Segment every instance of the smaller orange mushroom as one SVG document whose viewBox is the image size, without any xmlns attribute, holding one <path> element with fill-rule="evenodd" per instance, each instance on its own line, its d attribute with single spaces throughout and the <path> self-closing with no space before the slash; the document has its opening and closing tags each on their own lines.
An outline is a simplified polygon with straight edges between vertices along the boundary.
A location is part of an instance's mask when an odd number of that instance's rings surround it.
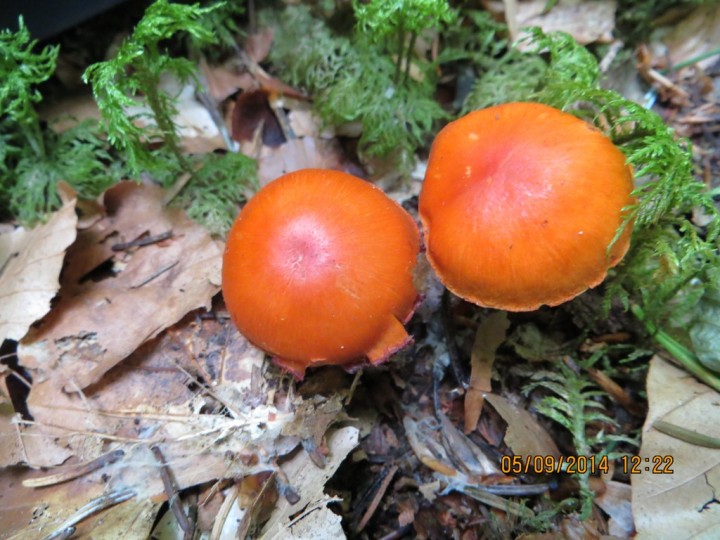
<svg viewBox="0 0 720 540">
<path fill-rule="evenodd" d="M 470 113 L 446 126 L 434 140 L 419 203 L 420 216 L 425 230 L 428 259 L 447 288 L 456 294 L 478 305 L 514 311 L 534 310 L 544 304 L 556 306 L 601 283 L 610 268 L 619 263 L 629 248 L 631 226 L 627 225 L 620 237 L 613 241 L 625 217 L 625 209 L 634 204 L 632 172 L 621 151 L 601 132 L 578 118 L 548 106 L 532 103 L 510 103 Z"/>
<path fill-rule="evenodd" d="M 229 234 L 223 261 L 223 296 L 234 323 L 250 342 L 274 356 L 275 362 L 302 378 L 307 367 L 328 364 L 355 366 L 366 357 L 373 364 L 380 363 L 411 340 L 403 325 L 413 313 L 418 294 L 413 284 L 413 272 L 419 250 L 419 231 L 414 221 L 401 207 L 373 185 L 348 174 L 330 170 L 306 169 L 282 176 L 259 191 L 240 213 Z"/>
</svg>

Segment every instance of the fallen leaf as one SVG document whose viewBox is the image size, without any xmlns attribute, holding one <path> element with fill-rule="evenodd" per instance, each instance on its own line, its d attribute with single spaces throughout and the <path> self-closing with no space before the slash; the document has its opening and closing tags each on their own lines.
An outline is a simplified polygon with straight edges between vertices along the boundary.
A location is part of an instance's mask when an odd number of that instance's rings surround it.
<svg viewBox="0 0 720 540">
<path fill-rule="evenodd" d="M 484 394 L 492 391 L 491 379 L 496 349 L 505 341 L 510 324 L 506 312 L 502 311 L 496 311 L 483 319 L 478 327 L 471 353 L 471 375 L 464 403 L 465 409 L 465 433 L 469 433 L 475 430 L 482 411 Z"/>
<path fill-rule="evenodd" d="M 720 3 L 708 3 L 699 6 L 685 18 L 675 24 L 671 30 L 661 39 L 667 45 L 667 54 L 671 66 L 699 57 L 706 53 L 720 48 Z M 698 61 L 697 65 L 706 70 L 716 63 L 718 56 L 714 55 Z"/>
<path fill-rule="evenodd" d="M 679 540 L 687 538 L 720 538 L 720 506 L 717 496 L 720 491 L 720 452 L 688 443 L 660 432 L 653 428 L 653 423 L 660 420 L 716 438 L 720 438 L 720 395 L 685 372 L 657 356 L 651 360 L 647 381 L 649 409 L 642 433 L 639 473 L 631 475 L 632 487 L 632 507 L 638 539 L 671 538 Z M 673 474 L 654 474 L 651 469 L 658 464 L 663 471 L 669 463 Z"/>
<path fill-rule="evenodd" d="M 161 475 L 165 469 L 180 492 L 189 487 L 229 479 L 265 477 L 276 472 L 276 460 L 297 446 L 297 437 L 283 434 L 302 423 L 296 416 L 314 411 L 329 415 L 322 407 L 305 407 L 302 398 L 281 401 L 282 411 L 272 403 L 266 381 L 259 375 L 263 357 L 234 328 L 229 319 L 206 319 L 190 314 L 181 321 L 141 347 L 97 382 L 80 392 L 66 393 L 52 378 L 65 379 L 61 370 L 50 371 L 48 380 L 34 383 L 26 402 L 35 422 L 26 429 L 41 428 L 51 430 L 53 438 L 23 437 L 41 444 L 56 440 L 66 445 L 75 461 L 85 462 L 103 452 L 117 457 L 77 476 L 59 475 L 60 471 L 77 471 L 79 464 L 13 477 L 1 494 L 11 501 L 28 500 L 10 519 L 8 506 L 0 504 L 0 521 L 4 526 L 3 533 L 20 538 L 40 538 L 64 526 L 78 509 L 106 493 L 130 491 L 133 499 L 88 517 L 77 524 L 80 537 L 92 531 L 115 529 L 137 538 L 147 538 L 160 504 L 168 498 Z M 358 430 L 349 427 L 339 441 L 329 436 L 330 453 L 325 470 L 308 465 L 310 458 L 304 451 L 290 461 L 301 460 L 299 469 L 283 468 L 294 488 L 298 489 L 310 513 L 329 498 L 322 494 L 323 485 L 358 441 Z M 316 425 L 307 430 L 308 437 L 323 438 Z M 21 482 L 31 479 L 43 488 L 26 488 Z M 158 461 L 155 448 L 162 452 L 166 469 Z M 328 523 L 336 517 L 327 514 Z M 217 534 L 225 528 L 219 523 Z"/>
<path fill-rule="evenodd" d="M 189 153 L 207 153 L 219 149 L 226 149 L 225 140 L 217 124 L 206 107 L 195 98 L 196 86 L 192 82 L 183 84 L 171 76 L 162 76 L 159 90 L 174 97 L 174 103 L 178 113 L 172 119 L 182 143 L 183 150 Z M 138 98 L 137 105 L 125 108 L 125 112 L 128 116 L 132 116 L 140 127 L 155 126 L 154 115 L 148 104 Z"/>
<path fill-rule="evenodd" d="M 575 40 L 584 45 L 597 42 L 602 43 L 610 43 L 613 39 L 613 31 L 615 27 L 615 14 L 618 3 L 614 0 L 560 0 L 547 11 L 547 0 L 519 1 L 516 14 L 518 28 L 526 28 L 538 26 L 545 32 L 563 31 L 572 35 Z"/>
<path fill-rule="evenodd" d="M 209 65 L 205 59 L 202 57 L 199 64 L 204 76 L 208 93 L 217 103 L 221 103 L 226 99 L 240 90 L 246 90 L 257 89 L 259 85 L 254 79 L 251 74 L 239 66 L 237 60 L 231 60 L 219 65 Z"/>
<path fill-rule="evenodd" d="M 487 394 L 485 398 L 508 425 L 507 431 L 504 438 L 505 442 L 515 455 L 528 456 L 544 456 L 548 455 L 560 457 L 561 453 L 551 436 L 535 418 L 527 411 L 515 405 L 505 398 L 494 394 Z"/>
<path fill-rule="evenodd" d="M 80 232 L 76 241 L 68 250 L 59 301 L 50 314 L 19 343 L 18 354 L 21 365 L 32 369 L 43 378 L 60 373 L 68 391 L 75 392 L 99 380 L 102 375 L 133 352 L 139 346 L 182 318 L 187 312 L 200 307 L 209 307 L 212 296 L 219 291 L 222 248 L 203 228 L 188 219 L 181 210 L 165 208 L 162 203 L 163 193 L 159 188 L 124 182 L 107 191 L 104 198 L 107 215 L 89 228 Z M 113 252 L 113 245 L 172 230 L 173 236 L 162 243 Z M 99 267 L 109 270 L 110 275 L 94 277 Z"/>
<path fill-rule="evenodd" d="M 249 57 L 254 62 L 259 63 L 266 59 L 271 49 L 273 38 L 273 31 L 269 28 L 264 28 L 248 36 L 246 43 L 246 50 Z"/>
<path fill-rule="evenodd" d="M 339 500 L 324 494 L 325 484 L 352 450 L 357 446 L 359 431 L 353 427 L 344 427 L 328 435 L 328 447 L 330 452 L 324 469 L 317 468 L 305 452 L 299 453 L 281 467 L 290 484 L 300 496 L 300 500 L 293 505 L 284 498 L 279 500 L 274 513 L 262 531 L 261 540 L 293 538 L 304 539 L 322 539 L 337 540 L 345 537 L 340 522 L 340 517 L 327 508 L 327 504 Z"/>
<path fill-rule="evenodd" d="M 473 441 L 467 437 L 459 430 L 455 426 L 445 415 L 439 413 L 442 428 L 441 433 L 445 448 L 457 469 L 463 471 L 469 476 L 477 481 L 481 481 L 486 477 L 500 475 L 500 471 L 497 467 Z"/>
<path fill-rule="evenodd" d="M 268 94 L 262 90 L 246 91 L 238 95 L 232 110 L 232 127 L 231 131 L 233 140 L 246 143 L 254 140 L 259 129 L 263 146 L 276 147 L 285 142 L 283 131 L 268 101 Z"/>
<path fill-rule="evenodd" d="M 616 537 L 623 538 L 628 538 L 634 533 L 634 523 L 631 504 L 632 490 L 631 485 L 611 480 L 605 480 L 605 490 L 596 496 L 594 501 L 604 512 L 610 516 L 608 524 L 610 534 Z"/>
<path fill-rule="evenodd" d="M 307 137 L 292 139 L 275 148 L 264 146 L 258 160 L 258 175 L 261 187 L 282 175 L 305 168 L 319 168 L 343 170 L 342 164 L 343 160 L 342 153 L 337 141 L 329 141 Z"/>
<path fill-rule="evenodd" d="M 0 301 L 3 307 L 0 313 L 0 343 L 6 339 L 19 340 L 25 335 L 32 324 L 50 312 L 50 303 L 60 287 L 59 278 L 66 250 L 76 238 L 77 217 L 75 213 L 75 198 L 63 205 L 61 209 L 51 215 L 46 222 L 28 230 L 20 227 L 11 232 L 0 235 Z"/>
</svg>

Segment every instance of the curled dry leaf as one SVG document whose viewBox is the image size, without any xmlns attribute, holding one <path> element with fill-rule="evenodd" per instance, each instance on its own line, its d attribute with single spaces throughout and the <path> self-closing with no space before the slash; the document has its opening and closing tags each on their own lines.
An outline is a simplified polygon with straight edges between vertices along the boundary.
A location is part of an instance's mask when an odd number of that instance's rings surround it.
<svg viewBox="0 0 720 540">
<path fill-rule="evenodd" d="M 601 508 L 610 518 L 608 524 L 609 532 L 612 536 L 620 538 L 628 538 L 634 533 L 634 524 L 632 512 L 631 499 L 632 489 L 630 485 L 608 479 L 604 481 L 604 491 L 596 496 L 595 500 L 595 504 Z"/>
<path fill-rule="evenodd" d="M 59 302 L 39 327 L 33 329 L 19 345 L 18 354 L 22 365 L 36 370 L 36 377 L 47 378 L 53 371 L 55 380 L 74 392 L 99 380 L 102 375 L 133 352 L 137 347 L 180 319 L 188 312 L 199 307 L 209 307 L 212 296 L 219 291 L 222 246 L 201 227 L 188 219 L 182 211 L 162 207 L 163 192 L 158 188 L 125 182 L 108 190 L 104 197 L 106 217 L 79 233 L 77 240 L 68 251 Z M 172 230 L 173 236 L 164 242 L 121 251 L 113 251 L 113 245 L 159 234 Z"/>
<path fill-rule="evenodd" d="M 199 65 L 205 80 L 208 93 L 212 99 L 219 103 L 223 101 L 240 90 L 248 90 L 257 88 L 257 84 L 251 74 L 239 66 L 237 60 L 231 60 L 219 65 L 209 65 L 203 56 L 200 61 Z"/>
<path fill-rule="evenodd" d="M 495 359 L 495 354 L 498 347 L 505 341 L 510 324 L 506 312 L 502 311 L 497 311 L 484 318 L 478 327 L 471 353 L 471 373 L 469 385 L 465 399 L 465 432 L 469 433 L 475 430 L 481 414 L 484 399 L 484 395 L 492 390 L 491 383 L 492 369 Z"/>
<path fill-rule="evenodd" d="M 182 84 L 176 79 L 169 76 L 161 77 L 160 90 L 175 98 L 175 105 L 178 112 L 173 120 L 185 151 L 191 153 L 203 153 L 226 148 L 225 141 L 219 127 L 206 107 L 195 98 L 196 86 L 192 83 Z M 136 123 L 141 127 L 154 125 L 154 116 L 149 106 L 139 100 L 136 105 L 125 109 L 126 114 L 137 118 Z"/>
<path fill-rule="evenodd" d="M 271 181 L 287 173 L 307 168 L 318 168 L 344 170 L 342 152 L 337 142 L 309 137 L 292 139 L 275 148 L 264 146 L 260 153 L 258 161 L 258 175 L 261 187 L 265 185 Z"/>
<path fill-rule="evenodd" d="M 346 457 L 358 444 L 359 432 L 355 427 L 344 427 L 328 435 L 327 443 L 329 450 L 325 469 L 320 469 L 313 464 L 308 454 L 302 452 L 297 454 L 281 467 L 290 483 L 300 496 L 300 500 L 293 505 L 282 497 L 278 502 L 274 513 L 263 529 L 260 540 L 270 540 L 287 538 L 310 539 L 327 539 L 334 540 L 345 538 L 340 522 L 340 517 L 327 508 L 328 503 L 340 500 L 324 494 L 325 484 L 334 474 Z"/>
<path fill-rule="evenodd" d="M 545 0 L 518 1 L 516 19 L 517 28 L 541 27 L 544 32 L 561 31 L 571 34 L 575 40 L 582 44 L 587 44 L 596 42 L 607 43 L 612 42 L 615 25 L 615 14 L 618 3 L 614 0 L 560 0 L 548 10 L 545 9 L 549 3 Z M 493 5 L 493 10 L 497 10 L 497 6 Z"/>
<path fill-rule="evenodd" d="M 548 455 L 560 457 L 561 453 L 551 436 L 535 418 L 527 411 L 518 407 L 502 396 L 491 394 L 486 394 L 485 398 L 508 425 L 507 431 L 504 438 L 505 442 L 515 455 L 532 456 L 544 456 Z"/>
<path fill-rule="evenodd" d="M 717 498 L 720 491 L 720 452 L 714 449 L 700 447 L 662 433 L 653 428 L 654 423 L 661 420 L 720 440 L 720 395 L 680 369 L 658 357 L 651 359 L 647 382 L 649 412 L 643 428 L 640 452 L 639 474 L 632 474 L 632 507 L 638 539 L 671 538 L 675 539 L 720 537 L 720 505 Z M 666 474 L 653 474 L 652 469 L 657 466 L 661 470 Z M 672 470 L 671 475 L 666 467 Z"/>
<path fill-rule="evenodd" d="M 0 235 L 0 302 L 2 306 L 0 313 L 0 343 L 6 339 L 19 340 L 25 335 L 32 324 L 47 314 L 50 309 L 50 302 L 60 287 L 59 278 L 66 250 L 76 238 L 77 217 L 75 213 L 75 198 L 64 204 L 61 209 L 51 215 L 46 222 L 28 230 L 21 227 L 11 232 Z"/>
<path fill-rule="evenodd" d="M 688 16 L 674 25 L 671 31 L 662 38 L 667 47 L 667 55 L 669 59 L 670 67 L 700 56 L 720 48 L 720 4 L 713 2 L 699 6 Z M 717 62 L 717 56 L 713 55 L 696 62 L 703 69 L 709 68 Z M 659 63 L 665 59 L 657 59 Z"/>
</svg>

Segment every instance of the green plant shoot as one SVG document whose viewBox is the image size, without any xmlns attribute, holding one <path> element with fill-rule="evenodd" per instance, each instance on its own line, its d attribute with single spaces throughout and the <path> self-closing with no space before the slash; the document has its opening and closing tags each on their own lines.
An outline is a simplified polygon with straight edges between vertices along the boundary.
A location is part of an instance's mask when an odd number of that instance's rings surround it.
<svg viewBox="0 0 720 540">
<path fill-rule="evenodd" d="M 353 5 L 357 22 L 357 30 L 374 43 L 384 43 L 386 49 L 396 56 L 396 68 L 394 78 L 396 84 L 400 83 L 400 76 L 404 65 L 403 83 L 407 81 L 416 40 L 421 32 L 437 26 L 442 22 L 448 23 L 456 19 L 456 13 L 451 9 L 446 0 L 372 0 L 367 4 L 354 0 Z"/>
<path fill-rule="evenodd" d="M 173 118 L 177 111 L 174 102 L 174 98 L 158 88 L 163 75 L 169 74 L 184 82 L 195 79 L 195 65 L 186 58 L 169 56 L 162 48 L 163 42 L 184 31 L 197 45 L 215 43 L 215 34 L 200 20 L 216 7 L 203 8 L 196 4 L 192 5 L 174 4 L 164 0 L 158 0 L 147 9 L 131 36 L 124 41 L 113 59 L 91 65 L 84 74 L 84 81 L 92 84 L 94 94 L 106 127 L 109 141 L 126 155 L 129 165 L 137 176 L 142 172 L 167 168 L 169 164 L 148 148 L 149 140 L 160 139 L 170 155 L 175 160 L 174 167 L 190 174 L 194 172 L 191 164 L 182 153 L 180 141 Z M 137 116 L 126 115 L 125 108 L 137 105 L 136 98 L 141 95 L 152 112 L 155 130 L 141 128 L 136 124 Z"/>
<path fill-rule="evenodd" d="M 29 31 L 20 16 L 18 31 L 14 33 L 7 29 L 0 31 L 0 103 L 0 111 L 7 117 L 2 121 L 16 126 L 23 135 L 22 143 L 30 146 L 37 157 L 41 158 L 45 156 L 44 142 L 38 115 L 35 106 L 42 98 L 36 86 L 46 80 L 54 73 L 59 47 L 47 46 L 39 52 L 32 52 L 38 42 L 31 39 Z"/>
</svg>

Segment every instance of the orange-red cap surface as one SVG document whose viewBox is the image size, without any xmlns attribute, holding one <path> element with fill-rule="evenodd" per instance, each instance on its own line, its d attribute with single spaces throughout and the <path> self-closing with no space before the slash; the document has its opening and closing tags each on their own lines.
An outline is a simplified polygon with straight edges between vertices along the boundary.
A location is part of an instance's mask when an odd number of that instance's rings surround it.
<svg viewBox="0 0 720 540">
<path fill-rule="evenodd" d="M 240 213 L 228 236 L 223 265 L 223 293 L 227 307 L 238 329 L 253 343 L 274 356 L 277 363 L 301 377 L 308 366 L 327 364 L 350 364 L 366 358 L 375 363 L 382 361 L 410 340 L 403 326 L 412 313 L 418 296 L 413 283 L 413 272 L 419 249 L 419 232 L 415 223 L 405 211 L 375 186 L 348 174 L 329 170 L 307 169 L 288 174 L 272 182 L 258 192 Z"/>
<path fill-rule="evenodd" d="M 628 249 L 631 227 L 608 249 L 624 217 L 623 208 L 634 204 L 632 172 L 623 155 L 604 134 L 576 117 L 544 105 L 532 103 L 510 103 L 470 113 L 446 126 L 433 143 L 419 205 L 421 220 L 424 226 L 429 261 L 445 285 L 456 294 L 479 305 L 515 311 L 533 310 L 544 304 L 557 305 L 600 283 L 609 269 L 620 261 Z"/>
</svg>

